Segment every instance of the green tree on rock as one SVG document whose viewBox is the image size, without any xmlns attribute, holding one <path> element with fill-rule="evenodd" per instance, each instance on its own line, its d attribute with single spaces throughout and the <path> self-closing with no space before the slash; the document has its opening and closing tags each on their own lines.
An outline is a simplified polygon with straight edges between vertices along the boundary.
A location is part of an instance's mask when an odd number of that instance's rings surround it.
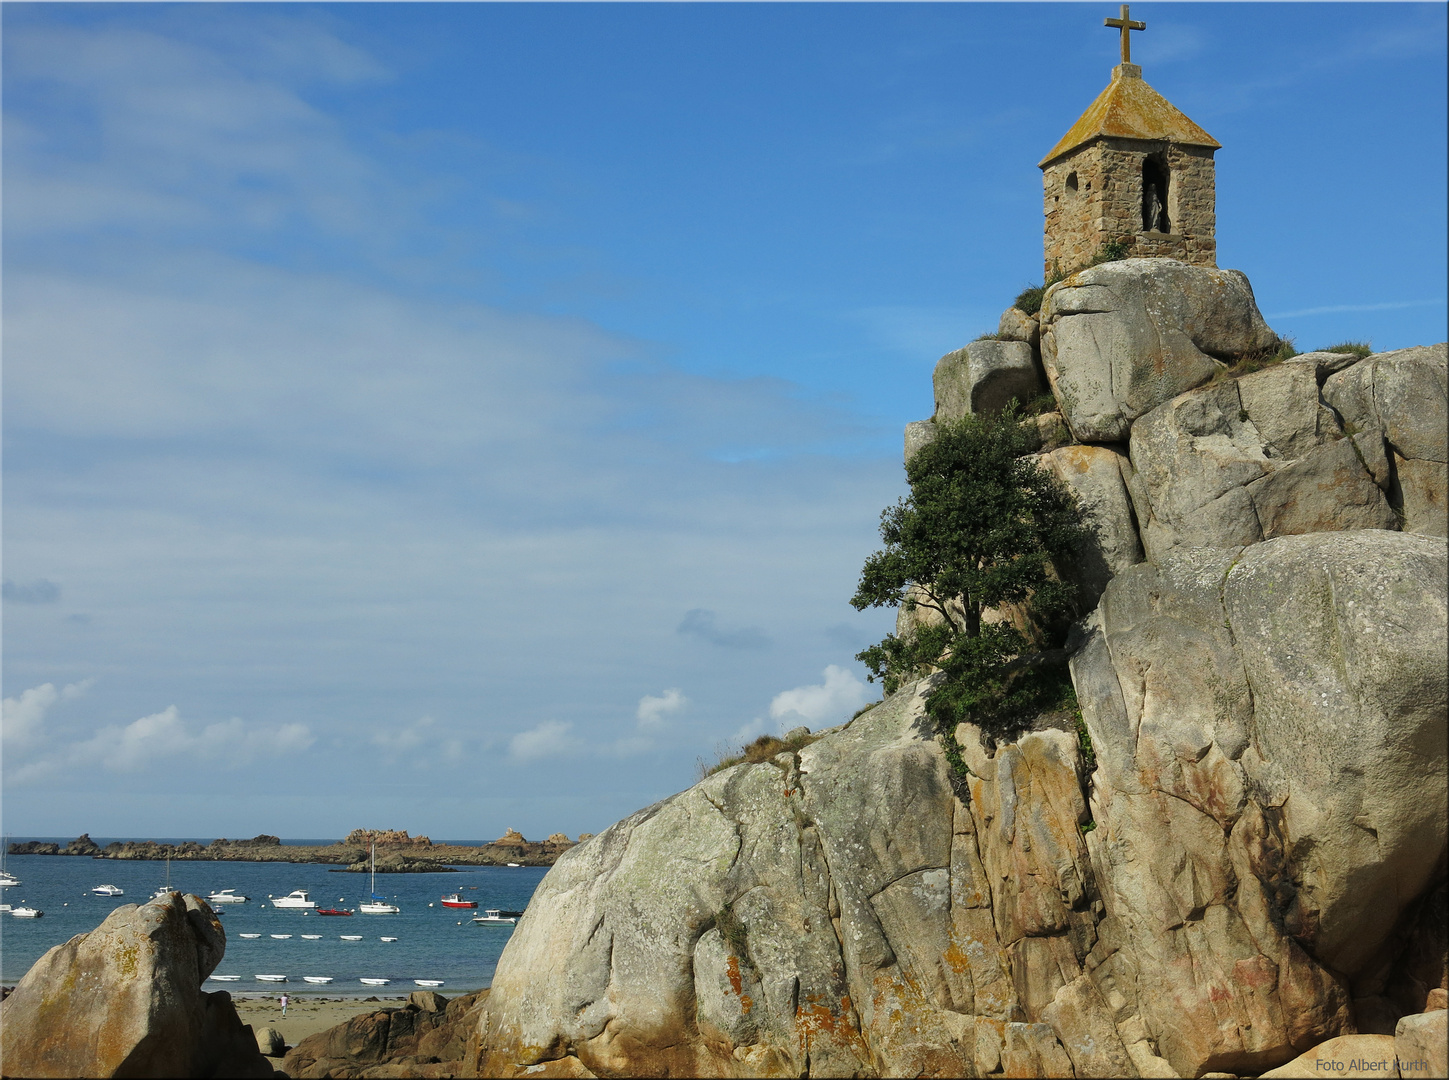
<svg viewBox="0 0 1449 1080">
<path fill-rule="evenodd" d="M 868 557 L 852 605 L 857 608 L 903 605 L 907 610 L 929 609 L 937 618 L 904 636 L 891 635 L 857 655 L 889 694 L 907 681 L 938 667 L 946 676 L 926 698 L 926 708 L 942 731 L 967 718 L 996 734 L 1007 731 L 1059 689 L 1060 682 L 1042 669 L 1065 656 L 1049 648 L 1074 610 L 1075 588 L 1059 578 L 1054 568 L 1066 565 L 1091 535 L 1075 496 L 1027 455 L 1032 447 L 1014 406 L 996 415 L 971 415 L 955 423 L 939 425 L 935 439 L 912 456 L 905 467 L 911 495 L 882 512 L 880 529 L 885 548 Z M 1030 618 L 1031 636 L 1006 621 L 987 617 L 1007 604 Z"/>
</svg>

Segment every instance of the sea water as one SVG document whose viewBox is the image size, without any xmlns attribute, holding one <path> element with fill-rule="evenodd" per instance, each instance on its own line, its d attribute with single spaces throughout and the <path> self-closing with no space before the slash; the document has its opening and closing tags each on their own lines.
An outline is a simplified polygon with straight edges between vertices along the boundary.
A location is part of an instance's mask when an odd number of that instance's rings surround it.
<svg viewBox="0 0 1449 1080">
<path fill-rule="evenodd" d="M 460 867 L 453 873 L 378 874 L 376 891 L 402 910 L 399 914 L 331 917 L 272 907 L 268 898 L 303 888 L 320 907 L 354 909 L 370 892 L 368 874 L 337 872 L 323 864 L 173 860 L 170 864 L 170 887 L 202 897 L 226 887 L 250 898 L 246 904 L 215 904 L 227 937 L 225 956 L 214 973 L 241 975 L 236 982 L 206 981 L 203 990 L 227 989 L 234 996 L 317 993 L 332 996 L 390 996 L 417 990 L 414 979 L 442 979 L 444 996 L 489 987 L 499 957 L 513 930 L 512 925 L 475 925 L 470 919 L 487 908 L 524 911 L 547 867 Z M 96 928 L 117 906 L 146 903 L 166 882 L 167 862 L 64 856 L 7 856 L 4 867 L 23 884 L 3 889 L 3 903 L 42 909 L 43 918 L 24 919 L 0 912 L 0 981 L 12 987 L 49 948 Z M 479 904 L 478 910 L 444 908 L 439 898 L 455 892 Z M 95 896 L 90 890 L 107 883 L 124 889 L 122 897 Z M 257 981 L 258 974 L 286 974 L 285 985 Z M 364 987 L 362 977 L 391 979 L 386 987 Z M 320 986 L 302 981 L 305 976 L 331 976 L 334 982 Z M 359 941 L 341 941 L 341 935 L 362 935 Z M 303 940 L 302 934 L 320 934 L 319 940 Z M 243 932 L 261 934 L 260 938 L 242 939 Z"/>
</svg>

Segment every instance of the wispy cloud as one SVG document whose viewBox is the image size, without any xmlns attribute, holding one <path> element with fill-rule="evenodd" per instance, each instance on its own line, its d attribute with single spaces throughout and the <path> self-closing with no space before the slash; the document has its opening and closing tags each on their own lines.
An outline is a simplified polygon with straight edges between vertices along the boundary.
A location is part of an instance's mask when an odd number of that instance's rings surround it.
<svg viewBox="0 0 1449 1080">
<path fill-rule="evenodd" d="M 716 613 L 709 609 L 697 608 L 688 611 L 676 629 L 676 633 L 693 637 L 723 648 L 746 650 L 762 650 L 770 647 L 772 639 L 759 627 L 745 627 L 734 629 L 725 629 L 719 626 Z"/>
<path fill-rule="evenodd" d="M 301 753 L 317 741 L 307 725 L 298 723 L 256 724 L 237 718 L 201 725 L 184 721 L 177 706 L 173 705 L 124 725 L 106 725 L 95 732 L 89 739 L 57 745 L 54 739 L 39 756 L 15 769 L 7 779 L 18 786 L 85 768 L 98 767 L 110 772 L 137 773 L 181 759 L 188 759 L 192 765 L 236 769 L 260 760 Z M 17 715 L 42 716 L 56 696 L 41 686 L 27 702 L 25 694 L 16 704 Z M 68 687 L 59 696 L 79 696 L 86 684 L 80 684 L 77 688 Z M 11 704 L 7 699 L 7 720 Z"/>
<path fill-rule="evenodd" d="M 849 315 L 851 321 L 860 324 L 872 341 L 884 347 L 914 357 L 932 357 L 963 346 L 982 332 L 996 332 L 1001 313 L 979 305 L 968 307 L 903 306 L 876 306 L 859 309 Z M 1022 281 L 1021 288 L 1031 283 Z"/>
<path fill-rule="evenodd" d="M 1265 319 L 1279 319 L 1343 313 L 1394 310 L 1433 306 L 1443 306 L 1447 301 L 1443 298 L 1409 301 L 1387 302 L 1368 304 L 1343 304 L 1314 307 L 1265 315 Z"/>
<path fill-rule="evenodd" d="M 61 593 L 60 587 L 56 583 L 43 579 L 25 583 L 19 583 L 6 579 L 0 587 L 0 595 L 6 601 L 31 604 L 43 604 L 58 603 Z"/>
</svg>

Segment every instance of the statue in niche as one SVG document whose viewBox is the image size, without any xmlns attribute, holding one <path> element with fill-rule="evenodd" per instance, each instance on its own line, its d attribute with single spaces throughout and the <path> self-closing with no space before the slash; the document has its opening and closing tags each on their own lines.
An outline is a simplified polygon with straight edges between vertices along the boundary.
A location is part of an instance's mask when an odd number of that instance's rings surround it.
<svg viewBox="0 0 1449 1080">
<path fill-rule="evenodd" d="M 1143 226 L 1145 231 L 1155 231 L 1166 233 L 1170 231 L 1165 204 L 1159 193 L 1158 185 L 1154 182 L 1148 181 L 1145 186 L 1144 201 Z"/>
</svg>

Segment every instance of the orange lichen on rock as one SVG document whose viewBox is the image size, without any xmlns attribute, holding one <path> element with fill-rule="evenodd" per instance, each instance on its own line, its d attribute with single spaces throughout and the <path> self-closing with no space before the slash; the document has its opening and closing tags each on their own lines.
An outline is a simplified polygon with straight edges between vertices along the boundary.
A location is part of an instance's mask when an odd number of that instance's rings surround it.
<svg viewBox="0 0 1449 1080">
<path fill-rule="evenodd" d="M 726 974 L 732 989 L 736 996 L 742 996 L 742 979 L 740 971 L 738 957 L 730 955 L 726 962 Z"/>
</svg>

